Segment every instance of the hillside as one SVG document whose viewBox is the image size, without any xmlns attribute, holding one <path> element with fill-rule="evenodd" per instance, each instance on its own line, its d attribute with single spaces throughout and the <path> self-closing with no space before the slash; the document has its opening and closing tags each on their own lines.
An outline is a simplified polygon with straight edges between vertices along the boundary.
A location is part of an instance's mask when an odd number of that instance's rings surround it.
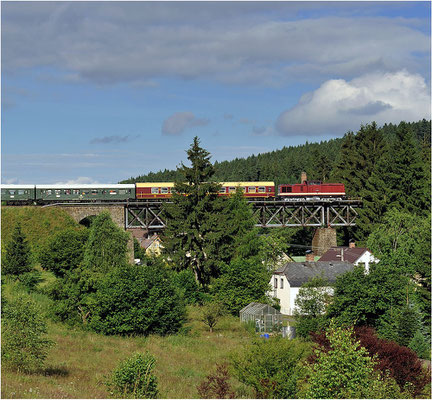
<svg viewBox="0 0 432 400">
<path fill-rule="evenodd" d="M 268 180 L 275 181 L 276 185 L 283 183 L 294 183 L 299 182 L 301 171 L 306 171 L 309 179 L 328 180 L 340 156 L 340 150 L 345 138 L 338 138 L 327 141 L 322 141 L 318 143 L 306 143 L 302 145 L 285 147 L 279 150 L 250 156 L 246 158 L 237 158 L 233 160 L 214 163 L 215 171 L 214 180 L 219 181 L 245 181 Z M 124 180 L 120 183 L 173 181 L 179 177 L 177 170 L 164 170 L 153 172 Z M 417 122 L 408 123 L 421 147 L 430 148 L 431 139 L 431 121 L 422 120 Z M 393 124 L 386 124 L 380 128 L 386 141 L 390 142 L 394 139 L 397 125 Z"/>
</svg>

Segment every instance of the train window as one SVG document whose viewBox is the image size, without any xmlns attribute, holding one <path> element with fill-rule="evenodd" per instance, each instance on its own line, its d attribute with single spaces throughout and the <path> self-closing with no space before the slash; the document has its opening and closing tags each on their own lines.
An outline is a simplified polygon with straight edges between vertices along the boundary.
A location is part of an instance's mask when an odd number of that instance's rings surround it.
<svg viewBox="0 0 432 400">
<path fill-rule="evenodd" d="M 24 195 L 25 194 L 25 190 L 18 190 L 18 195 Z"/>
<path fill-rule="evenodd" d="M 126 194 L 127 191 L 124 189 L 120 189 L 119 192 L 120 195 L 122 195 Z"/>
<path fill-rule="evenodd" d="M 109 193 L 111 195 L 116 195 L 117 193 L 117 191 L 115 190 L 110 190 Z"/>
<path fill-rule="evenodd" d="M 66 189 L 65 191 L 64 189 L 64 194 L 66 195 L 70 195 L 71 194 L 71 190 L 70 189 Z"/>
<path fill-rule="evenodd" d="M 98 194 L 98 190 L 95 190 L 95 189 L 91 191 L 92 196 L 93 195 L 97 195 Z"/>
<path fill-rule="evenodd" d="M 287 187 L 283 186 L 280 188 L 280 193 L 286 193 L 287 191 Z"/>
<path fill-rule="evenodd" d="M 167 194 L 168 192 L 168 188 L 166 187 L 162 187 L 161 190 L 162 195 L 163 194 Z"/>
<path fill-rule="evenodd" d="M 80 194 L 80 190 L 78 189 L 73 189 L 73 194 L 75 195 L 79 195 Z"/>
<path fill-rule="evenodd" d="M 2 195 L 6 195 L 6 190 L 2 189 L 1 192 Z"/>
<path fill-rule="evenodd" d="M 84 190 L 82 191 L 82 195 L 86 195 L 90 193 L 88 192 L 90 191 Z"/>
<path fill-rule="evenodd" d="M 239 187 L 242 189 L 243 193 L 246 193 L 246 187 Z"/>
<path fill-rule="evenodd" d="M 258 193 L 265 193 L 265 187 L 258 187 Z"/>
<path fill-rule="evenodd" d="M 61 193 L 61 190 L 57 190 L 59 189 L 55 190 L 55 194 L 58 195 L 62 194 Z"/>
<path fill-rule="evenodd" d="M 9 194 L 11 195 L 15 195 L 15 190 L 9 190 Z"/>
<path fill-rule="evenodd" d="M 222 193 L 226 193 L 226 187 L 222 187 L 219 192 Z"/>
<path fill-rule="evenodd" d="M 236 188 L 234 187 L 229 187 L 228 190 L 229 193 L 235 193 L 236 192 Z"/>
<path fill-rule="evenodd" d="M 248 187 L 248 192 L 251 193 L 256 193 L 256 187 Z"/>
<path fill-rule="evenodd" d="M 154 194 L 158 194 L 159 192 L 159 188 L 157 187 L 152 187 L 151 189 L 151 193 Z"/>
<path fill-rule="evenodd" d="M 51 190 L 46 190 L 46 195 L 49 196 L 53 193 L 52 192 Z"/>
</svg>

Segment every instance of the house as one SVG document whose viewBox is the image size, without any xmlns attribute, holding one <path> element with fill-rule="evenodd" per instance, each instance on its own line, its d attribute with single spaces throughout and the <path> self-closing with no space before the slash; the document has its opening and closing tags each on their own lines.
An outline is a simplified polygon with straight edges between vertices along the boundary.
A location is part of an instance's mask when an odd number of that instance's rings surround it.
<svg viewBox="0 0 432 400">
<path fill-rule="evenodd" d="M 274 271 L 270 282 L 271 288 L 269 295 L 279 299 L 281 308 L 281 314 L 293 315 L 296 297 L 301 286 L 313 277 L 321 276 L 333 284 L 338 276 L 353 269 L 354 265 L 347 261 L 339 261 L 331 262 L 319 261 L 315 262 L 309 261 L 304 262 L 292 262 L 288 263 Z"/>
<path fill-rule="evenodd" d="M 366 248 L 356 247 L 354 242 L 350 242 L 349 247 L 343 246 L 333 247 L 328 250 L 321 257 L 319 261 L 333 262 L 340 261 L 348 261 L 356 266 L 363 265 L 367 274 L 369 271 L 369 267 L 370 263 L 376 263 L 380 261 Z"/>
<path fill-rule="evenodd" d="M 163 248 L 160 237 L 156 234 L 153 235 L 153 236 L 142 241 L 142 246 L 145 250 L 147 255 L 152 256 L 150 255 L 158 256 L 161 254 L 162 246 Z"/>
</svg>

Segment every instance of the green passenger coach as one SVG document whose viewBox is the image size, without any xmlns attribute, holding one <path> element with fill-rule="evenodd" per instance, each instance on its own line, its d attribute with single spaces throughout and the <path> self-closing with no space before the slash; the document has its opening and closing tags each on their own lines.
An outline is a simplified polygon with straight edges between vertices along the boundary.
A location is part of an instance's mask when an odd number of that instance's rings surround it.
<svg viewBox="0 0 432 400">
<path fill-rule="evenodd" d="M 5 184 L 1 184 L 1 200 L 10 202 L 29 203 L 35 201 L 35 185 L 27 185 Z"/>
<path fill-rule="evenodd" d="M 135 199 L 135 184 L 77 184 L 75 185 L 36 185 L 36 200 L 41 202 L 52 201 L 117 201 Z"/>
</svg>

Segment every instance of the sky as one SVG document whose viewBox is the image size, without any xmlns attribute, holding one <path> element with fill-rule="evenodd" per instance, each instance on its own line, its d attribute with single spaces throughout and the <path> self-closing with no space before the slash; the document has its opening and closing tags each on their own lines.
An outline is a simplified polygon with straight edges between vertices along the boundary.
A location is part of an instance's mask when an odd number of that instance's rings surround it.
<svg viewBox="0 0 432 400">
<path fill-rule="evenodd" d="M 186 152 L 196 135 L 215 161 L 223 161 L 298 145 L 341 137 L 348 131 L 357 131 L 361 125 L 375 121 L 379 124 L 431 119 L 431 2 L 402 2 L 128 2 L 27 2 L 1 1 L 1 180 L 3 184 L 113 183 L 153 171 L 176 168 L 181 162 L 187 163 Z"/>
</svg>

